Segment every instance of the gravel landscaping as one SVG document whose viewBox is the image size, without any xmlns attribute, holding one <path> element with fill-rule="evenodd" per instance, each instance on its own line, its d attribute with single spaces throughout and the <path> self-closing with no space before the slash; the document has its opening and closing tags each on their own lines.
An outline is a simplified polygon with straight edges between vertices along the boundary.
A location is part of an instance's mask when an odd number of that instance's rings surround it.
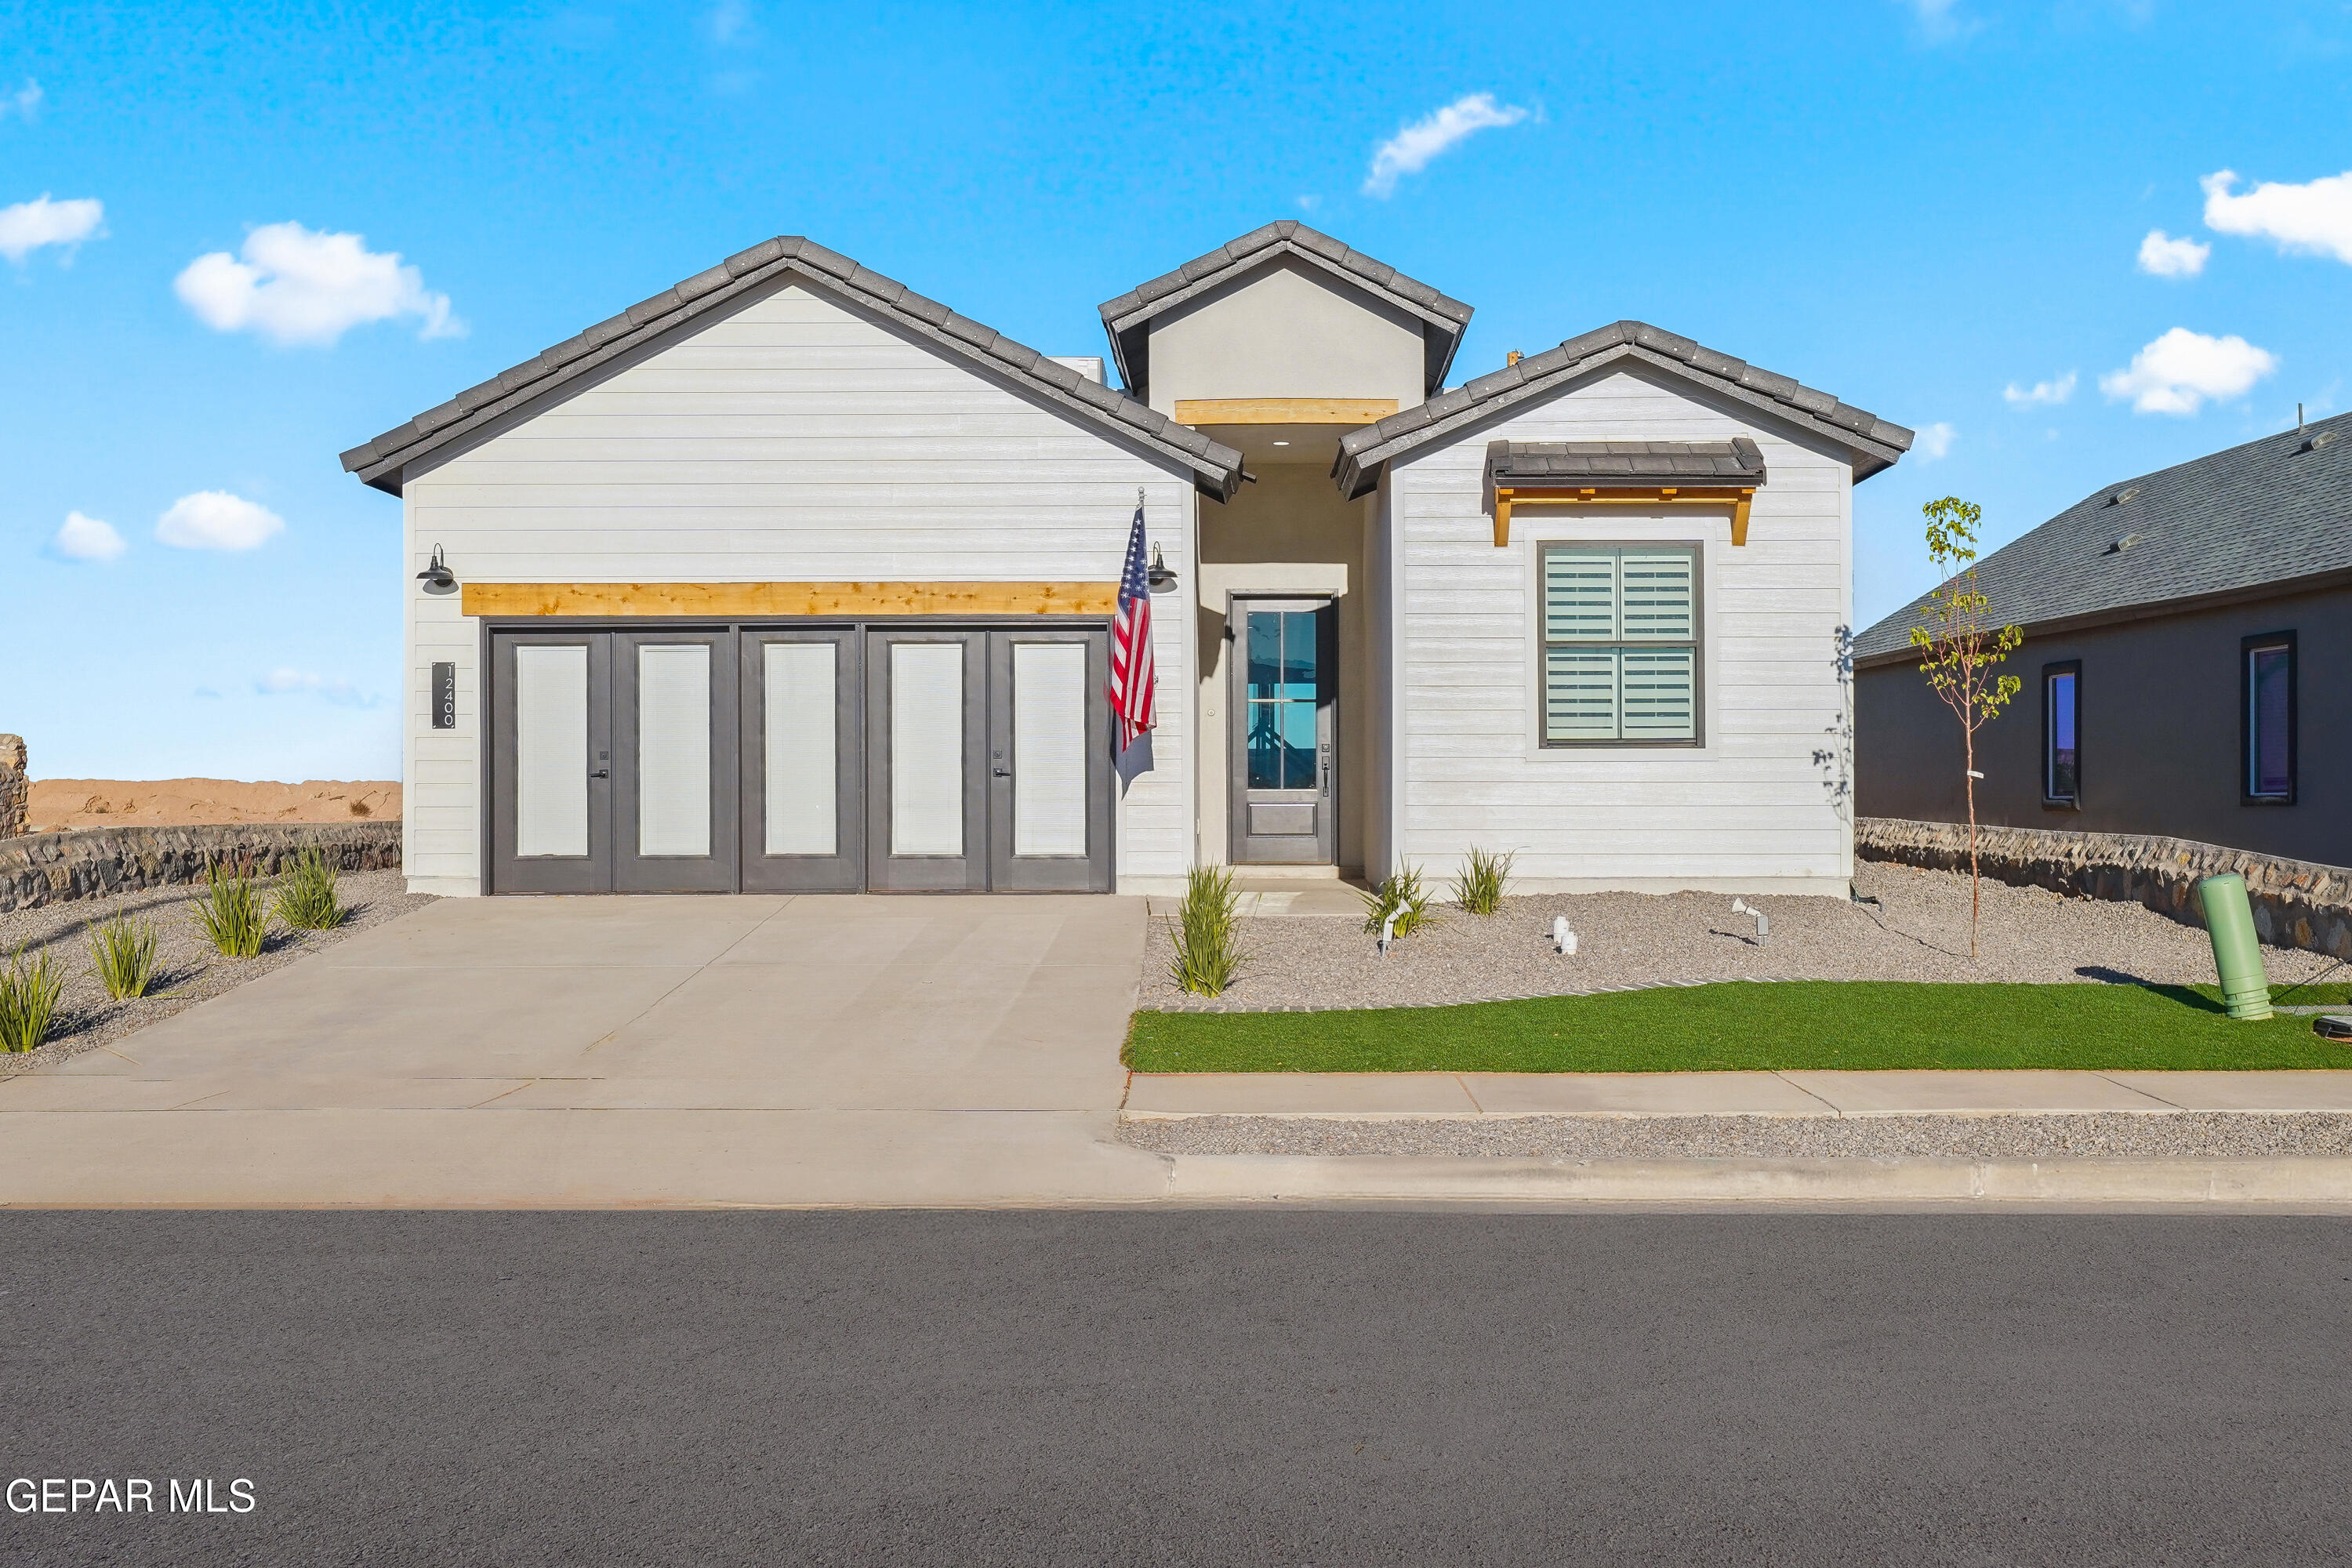
<svg viewBox="0 0 2352 1568">
<path fill-rule="evenodd" d="M 1877 906 L 1813 896 L 1748 899 L 1769 916 L 1770 937 L 1759 946 L 1750 920 L 1733 913 L 1731 895 L 1618 893 L 1510 897 L 1496 915 L 1479 919 L 1442 904 L 1437 921 L 1379 955 L 1358 918 L 1258 917 L 1240 921 L 1245 961 L 1239 980 L 1218 1000 L 1187 996 L 1168 977 L 1172 952 L 1165 920 L 1151 922 L 1139 1005 L 1142 1009 L 1243 1011 L 1429 1005 L 1742 979 L 2059 982 L 2192 984 L 2215 978 L 2208 936 L 2137 905 L 2074 898 L 2040 889 L 1984 882 L 1980 959 L 1969 960 L 1969 880 L 1966 876 L 1883 862 L 1858 863 L 1854 888 Z M 2263 958 L 2274 984 L 2347 976 L 2340 962 L 2303 950 L 2263 948 Z M 1549 940 L 1554 916 L 1565 914 L 1580 941 L 1575 956 L 1557 956 Z"/>
<path fill-rule="evenodd" d="M 2036 1159 L 2110 1157 L 2206 1158 L 2352 1155 L 2352 1114 L 2327 1112 L 2282 1114 L 2148 1112 L 1968 1117 L 1946 1115 L 1844 1117 L 1696 1116 L 1644 1117 L 1566 1116 L 1369 1121 L 1252 1116 L 1205 1116 L 1124 1121 L 1118 1136 L 1132 1146 L 1168 1154 L 1421 1155 L 1583 1160 L 1902 1158 Z"/>
<path fill-rule="evenodd" d="M 352 912 L 340 927 L 325 931 L 291 931 L 275 923 L 263 952 L 250 959 L 225 958 L 205 940 L 189 917 L 197 898 L 181 885 L 131 893 L 120 900 L 87 900 L 28 909 L 0 916 L 0 963 L 23 945 L 28 956 L 47 948 L 68 973 L 50 1041 L 35 1053 L 0 1054 L 1 1079 L 109 1043 L 365 930 L 388 922 L 432 900 L 433 895 L 406 893 L 401 870 L 344 872 L 338 880 L 341 898 Z M 156 923 L 159 973 L 149 996 L 124 1002 L 108 998 L 90 968 L 87 939 L 89 927 L 119 910 Z"/>
</svg>

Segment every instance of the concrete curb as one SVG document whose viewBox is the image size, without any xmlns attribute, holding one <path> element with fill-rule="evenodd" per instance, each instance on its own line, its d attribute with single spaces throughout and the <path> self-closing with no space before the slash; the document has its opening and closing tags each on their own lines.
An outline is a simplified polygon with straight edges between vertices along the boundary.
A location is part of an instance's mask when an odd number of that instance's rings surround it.
<svg viewBox="0 0 2352 1568">
<path fill-rule="evenodd" d="M 1213 1203 L 1329 1201 L 1554 1205 L 1659 1204 L 1694 1206 L 1995 1204 L 2082 1205 L 2352 1207 L 2352 1157 L 2026 1160 L 1898 1159 L 1591 1161 L 1392 1155 L 1174 1155 L 1169 1196 L 1180 1202 Z"/>
</svg>

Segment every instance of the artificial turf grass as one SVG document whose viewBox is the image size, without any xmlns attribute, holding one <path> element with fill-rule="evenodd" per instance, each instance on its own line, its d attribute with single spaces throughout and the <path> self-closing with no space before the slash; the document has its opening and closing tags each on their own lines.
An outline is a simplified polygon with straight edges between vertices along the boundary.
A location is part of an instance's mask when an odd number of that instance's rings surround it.
<svg viewBox="0 0 2352 1568">
<path fill-rule="evenodd" d="M 2060 1068 L 2109 1070 L 2234 1070 L 2352 1068 L 2352 1046 L 2319 1039 L 2308 1016 L 2280 1015 L 2263 1024 L 2229 1020 L 2214 988 L 2092 984 L 1938 984 L 1877 982 L 1734 983 L 1446 1006 L 1287 1013 L 1135 1014 L 1121 1060 L 1146 1072 L 1364 1071 L 1593 1072 Z M 2346 986 L 2273 988 L 2288 1004 L 2331 1005 L 2345 999 Z"/>
</svg>

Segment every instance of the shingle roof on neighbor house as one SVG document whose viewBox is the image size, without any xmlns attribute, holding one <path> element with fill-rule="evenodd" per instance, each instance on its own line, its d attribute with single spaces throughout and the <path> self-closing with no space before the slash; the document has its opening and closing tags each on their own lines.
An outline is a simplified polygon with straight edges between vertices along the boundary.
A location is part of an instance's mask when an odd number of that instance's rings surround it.
<svg viewBox="0 0 2352 1568">
<path fill-rule="evenodd" d="M 1853 457 L 1856 482 L 1890 467 L 1910 446 L 1915 432 L 1782 376 L 1638 321 L 1622 321 L 1578 336 L 1342 437 L 1333 473 L 1345 496 L 1357 498 L 1375 489 L 1381 464 L 1523 402 L 1548 395 L 1571 381 L 1620 363 L 1647 363 L 1780 417 L 1844 446 Z"/>
<path fill-rule="evenodd" d="M 2165 607 L 2163 614 L 2269 585 L 2341 573 L 2352 580 L 2352 413 L 2231 448 L 2101 489 L 1978 563 L 1978 587 L 1989 598 L 1988 616 L 2032 630 Z M 1859 635 L 1854 656 L 1863 662 L 1888 662 L 1909 656 L 1908 629 L 1921 616 L 1924 595 Z"/>
<path fill-rule="evenodd" d="M 1766 467 L 1759 446 L 1749 437 L 1737 437 L 1726 441 L 1580 441 L 1541 443 L 1489 442 L 1486 473 L 1490 483 L 1504 486 L 1538 486 L 1591 479 L 1654 479 L 1761 486 L 1766 480 Z"/>
<path fill-rule="evenodd" d="M 1197 489 L 1227 500 L 1241 484 L 1242 454 L 967 318 L 804 237 L 781 236 L 747 249 L 341 455 L 342 466 L 376 488 L 400 494 L 406 466 L 673 331 L 793 274 L 887 319 L 942 350 L 1129 442 L 1176 459 L 1191 470 Z"/>
<path fill-rule="evenodd" d="M 1139 395 L 1149 395 L 1148 324 L 1158 315 L 1215 288 L 1240 274 L 1287 255 L 1389 300 L 1423 322 L 1425 392 L 1435 393 L 1441 386 L 1474 309 L 1294 219 L 1269 223 L 1101 305 L 1100 312 L 1123 384 Z"/>
</svg>

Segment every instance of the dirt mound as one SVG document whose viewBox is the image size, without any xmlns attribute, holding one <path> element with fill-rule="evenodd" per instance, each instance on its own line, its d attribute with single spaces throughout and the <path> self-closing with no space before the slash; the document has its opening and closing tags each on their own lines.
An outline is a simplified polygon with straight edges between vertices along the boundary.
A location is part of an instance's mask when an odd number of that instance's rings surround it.
<svg viewBox="0 0 2352 1568">
<path fill-rule="evenodd" d="M 32 832 L 124 826 L 178 826 L 275 822 L 331 823 L 399 818 L 402 809 L 402 785 L 386 782 L 305 781 L 299 784 L 184 778 L 154 781 L 57 779 L 31 781 L 28 816 Z"/>
</svg>

